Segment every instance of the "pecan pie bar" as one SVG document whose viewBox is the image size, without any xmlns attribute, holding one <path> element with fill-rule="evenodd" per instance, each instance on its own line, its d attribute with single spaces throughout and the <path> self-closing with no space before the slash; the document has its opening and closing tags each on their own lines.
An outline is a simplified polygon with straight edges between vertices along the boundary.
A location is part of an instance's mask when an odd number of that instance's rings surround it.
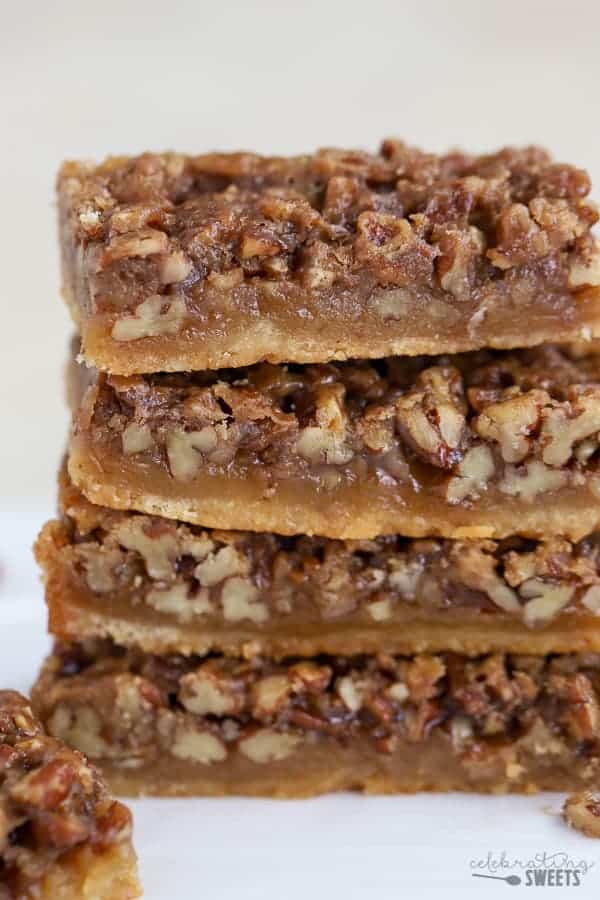
<svg viewBox="0 0 600 900">
<path fill-rule="evenodd" d="M 68 640 L 107 636 L 123 644 L 135 644 L 152 653 L 203 653 L 213 650 L 239 655 L 249 648 L 270 657 L 332 653 L 414 652 L 450 650 L 471 656 L 495 650 L 539 653 L 600 650 L 600 536 L 592 536 L 575 545 L 559 538 L 536 542 L 514 537 L 501 542 L 380 537 L 370 541 L 347 542 L 302 536 L 287 538 L 265 533 L 213 531 L 175 521 L 91 505 L 62 473 L 60 494 L 61 518 L 44 526 L 35 552 L 44 572 L 51 633 Z"/>
<path fill-rule="evenodd" d="M 110 798 L 98 772 L 88 764 L 80 752 L 67 748 L 54 737 L 47 736 L 25 698 L 13 691 L 0 691 L 0 899 L 9 900 L 127 900 L 141 896 L 135 854 L 131 842 L 131 816 L 127 808 Z"/>
<path fill-rule="evenodd" d="M 393 357 L 379 361 L 358 361 L 305 366 L 260 364 L 246 369 L 123 377 L 99 374 L 75 364 L 82 377 L 68 464 L 71 478 L 92 502 L 120 509 L 132 509 L 211 527 L 308 534 L 347 539 L 370 539 L 378 535 L 398 533 L 413 537 L 501 538 L 516 532 L 531 537 L 561 535 L 576 541 L 600 526 L 600 472 L 598 446 L 600 427 L 600 356 L 583 356 L 549 345 L 522 351 L 485 351 L 448 357 Z"/>
<path fill-rule="evenodd" d="M 341 359 L 458 352 L 486 347 L 506 348 L 600 336 L 600 253 L 590 232 L 598 214 L 587 198 L 591 186 L 586 172 L 553 161 L 541 148 L 507 149 L 483 157 L 454 152 L 439 157 L 387 139 L 376 154 L 332 149 L 294 158 L 268 158 L 246 153 L 185 156 L 171 153 L 111 158 L 101 164 L 65 163 L 58 179 L 64 291 L 80 333 L 87 363 L 117 374 L 194 370 L 286 361 L 305 363 Z"/>
<path fill-rule="evenodd" d="M 265 658 L 154 656 L 104 643 L 87 642 L 83 645 L 58 645 L 44 668 L 34 691 L 34 699 L 50 732 L 87 753 L 101 766 L 110 783 L 122 793 L 171 795 L 230 794 L 294 797 L 345 789 L 386 792 L 428 790 L 503 791 L 581 790 L 597 784 L 600 773 L 600 656 L 572 654 L 546 657 L 493 655 L 470 659 L 450 654 L 407 656 L 323 656 L 276 663 Z"/>
</svg>

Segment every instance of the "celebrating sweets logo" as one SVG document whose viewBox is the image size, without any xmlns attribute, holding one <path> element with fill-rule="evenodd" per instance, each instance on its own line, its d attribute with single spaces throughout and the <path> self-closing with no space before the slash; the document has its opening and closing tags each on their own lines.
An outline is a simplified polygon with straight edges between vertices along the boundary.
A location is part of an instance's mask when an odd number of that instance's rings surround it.
<svg viewBox="0 0 600 900">
<path fill-rule="evenodd" d="M 469 863 L 472 877 L 503 882 L 511 886 L 540 887 L 579 887 L 583 884 L 585 877 L 596 863 L 584 859 L 574 860 L 566 852 L 549 853 L 545 851 L 539 852 L 526 859 L 510 856 L 504 849 L 499 855 L 489 850 L 485 857 L 471 859 Z"/>
</svg>

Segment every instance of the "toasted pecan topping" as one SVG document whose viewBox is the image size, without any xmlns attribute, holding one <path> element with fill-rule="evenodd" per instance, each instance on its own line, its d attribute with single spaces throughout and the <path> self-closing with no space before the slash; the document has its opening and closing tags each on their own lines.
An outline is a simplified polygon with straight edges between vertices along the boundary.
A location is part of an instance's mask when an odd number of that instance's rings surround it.
<svg viewBox="0 0 600 900">
<path fill-rule="evenodd" d="M 46 735 L 26 699 L 14 691 L 0 691 L 0 882 L 7 885 L 10 896 L 34 896 L 38 882 L 62 855 L 80 845 L 87 844 L 98 850 L 113 843 L 127 840 L 131 832 L 131 815 L 125 807 L 111 799 L 97 773 L 78 751 L 69 749 L 54 738 Z"/>
</svg>

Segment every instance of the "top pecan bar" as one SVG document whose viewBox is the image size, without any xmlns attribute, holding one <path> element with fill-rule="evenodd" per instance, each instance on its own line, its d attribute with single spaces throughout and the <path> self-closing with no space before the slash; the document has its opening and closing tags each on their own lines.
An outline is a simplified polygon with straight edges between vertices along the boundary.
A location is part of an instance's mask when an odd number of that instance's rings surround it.
<svg viewBox="0 0 600 900">
<path fill-rule="evenodd" d="M 541 148 L 507 149 L 483 157 L 454 152 L 439 157 L 387 139 L 377 154 L 327 149 L 301 157 L 271 158 L 244 153 L 185 156 L 170 153 L 111 158 L 99 165 L 64 163 L 58 181 L 64 289 L 81 334 L 86 362 L 119 375 L 248 365 L 260 361 L 305 363 L 357 357 L 451 353 L 485 347 L 506 348 L 600 336 L 600 252 L 590 230 L 599 216 L 586 198 L 591 185 L 585 171 L 554 162 Z"/>
</svg>

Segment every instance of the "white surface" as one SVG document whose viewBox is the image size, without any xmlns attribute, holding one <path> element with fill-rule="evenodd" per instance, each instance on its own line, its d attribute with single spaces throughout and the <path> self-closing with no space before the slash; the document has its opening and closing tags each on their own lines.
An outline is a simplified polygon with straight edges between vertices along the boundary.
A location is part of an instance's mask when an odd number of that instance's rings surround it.
<svg viewBox="0 0 600 900">
<path fill-rule="evenodd" d="M 234 799 L 148 800 L 133 802 L 136 841 L 147 900 L 190 900 L 202 897 L 229 900 L 365 900 L 398 900 L 418 894 L 419 898 L 479 898 L 527 895 L 529 886 L 510 887 L 504 883 L 472 878 L 471 859 L 486 859 L 488 852 L 526 861 L 537 853 L 566 854 L 574 861 L 585 860 L 590 867 L 579 888 L 557 888 L 549 896 L 600 897 L 600 844 L 568 829 L 557 814 L 563 797 L 552 795 L 501 798 L 456 796 L 370 797 L 339 795 L 308 801 L 287 802 Z M 0 584 L 0 685 L 28 691 L 46 648 L 42 594 L 28 547 L 46 511 L 2 515 L 0 522 L 2 580 Z"/>
</svg>

